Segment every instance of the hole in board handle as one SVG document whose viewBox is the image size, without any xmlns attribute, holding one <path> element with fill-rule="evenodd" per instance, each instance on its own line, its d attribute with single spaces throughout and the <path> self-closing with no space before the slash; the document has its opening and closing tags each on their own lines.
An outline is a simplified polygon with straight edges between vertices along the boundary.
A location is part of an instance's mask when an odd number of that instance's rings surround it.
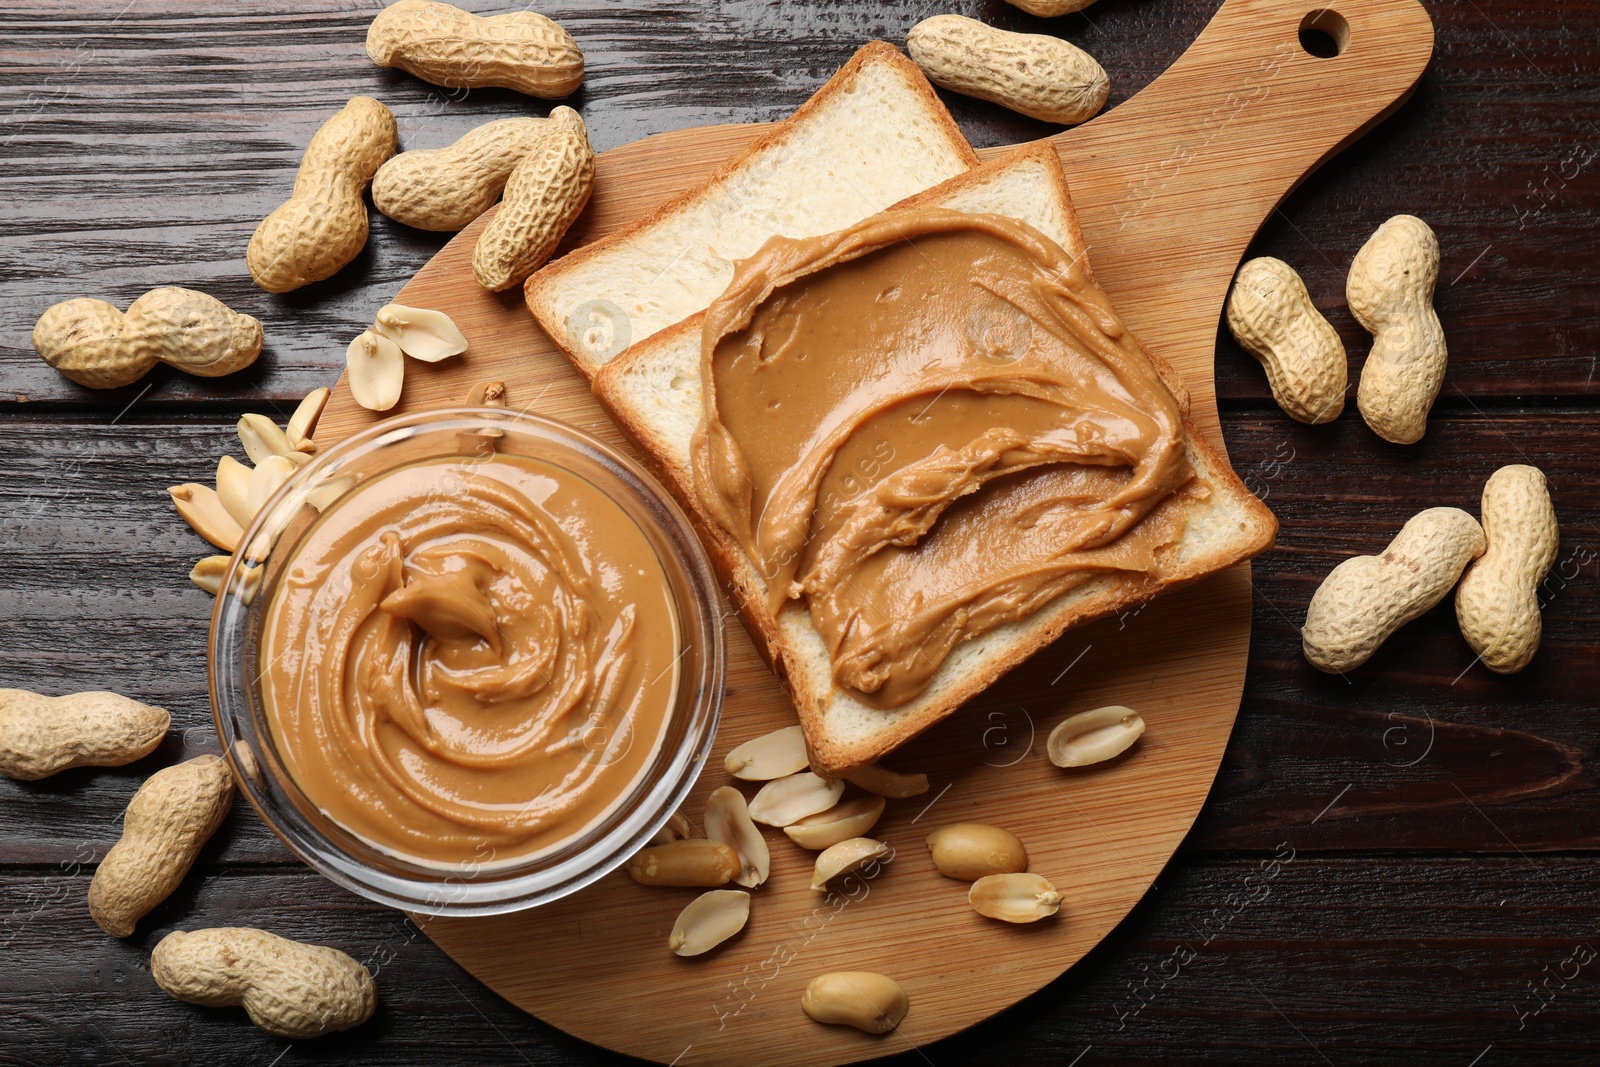
<svg viewBox="0 0 1600 1067">
<path fill-rule="evenodd" d="M 1343 53 L 1349 45 L 1350 28 L 1346 19 L 1331 7 L 1310 11 L 1302 21 L 1299 28 L 1299 40 L 1303 51 L 1317 58 L 1333 58 Z"/>
</svg>

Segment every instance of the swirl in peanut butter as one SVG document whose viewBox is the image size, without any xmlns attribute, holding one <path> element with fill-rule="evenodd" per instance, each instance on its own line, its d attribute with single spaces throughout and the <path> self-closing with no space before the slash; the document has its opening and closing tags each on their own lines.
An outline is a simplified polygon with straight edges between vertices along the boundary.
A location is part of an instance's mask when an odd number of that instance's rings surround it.
<svg viewBox="0 0 1600 1067">
<path fill-rule="evenodd" d="M 266 712 L 283 761 L 309 800 L 346 828 L 387 851 L 442 864 L 492 864 L 558 846 L 604 815 L 640 777 L 660 745 L 676 690 L 677 627 L 664 574 L 643 532 L 593 485 L 558 467 L 503 454 L 478 462 L 433 459 L 371 478 L 321 518 L 297 543 L 265 616 L 261 654 Z"/>
<path fill-rule="evenodd" d="M 690 453 L 700 502 L 760 568 L 774 614 L 802 596 L 831 654 L 835 684 L 880 707 L 895 707 L 918 697 L 957 645 L 1026 617 L 1060 595 L 1108 573 L 1150 574 L 1157 554 L 1183 535 L 1179 490 L 1192 480 L 1180 407 L 1087 271 L 1031 226 L 1003 217 L 929 208 L 889 212 L 834 235 L 804 240 L 776 238 L 738 266 L 727 292 L 706 312 L 702 337 L 703 410 Z"/>
</svg>

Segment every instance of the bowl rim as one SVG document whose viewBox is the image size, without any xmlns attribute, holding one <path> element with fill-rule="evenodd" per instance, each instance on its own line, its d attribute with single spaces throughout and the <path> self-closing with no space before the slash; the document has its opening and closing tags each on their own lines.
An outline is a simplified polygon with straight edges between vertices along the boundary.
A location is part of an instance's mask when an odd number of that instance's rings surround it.
<svg viewBox="0 0 1600 1067">
<path fill-rule="evenodd" d="M 213 721 L 239 790 L 266 825 L 293 854 L 335 884 L 368 899 L 411 912 L 442 916 L 492 915 L 521 910 L 568 895 L 616 870 L 663 827 L 692 790 L 715 742 L 725 690 L 726 653 L 718 582 L 704 547 L 684 509 L 639 462 L 574 425 L 550 417 L 512 409 L 458 405 L 402 414 L 381 420 L 312 455 L 257 512 L 231 558 L 214 605 L 207 639 L 207 674 Z M 648 764 L 618 807 L 632 810 L 619 819 L 608 814 L 590 841 L 552 866 L 530 870 L 508 867 L 507 877 L 483 877 L 469 865 L 448 865 L 416 878 L 375 868 L 320 828 L 302 811 L 286 811 L 269 792 L 286 788 L 279 776 L 263 770 L 249 744 L 261 742 L 260 731 L 245 738 L 236 727 L 239 678 L 229 677 L 228 668 L 249 674 L 244 655 L 251 604 L 239 596 L 248 547 L 255 544 L 280 507 L 315 477 L 331 475 L 348 459 L 423 432 L 457 433 L 473 429 L 515 430 L 570 454 L 529 457 L 559 468 L 576 453 L 618 483 L 605 486 L 581 471 L 570 471 L 603 493 L 638 522 L 642 510 L 654 521 L 655 531 L 640 526 L 659 555 L 663 544 L 672 550 L 673 560 L 660 559 L 684 646 L 679 662 L 696 646 L 698 669 L 681 677 L 673 714 L 689 714 L 682 744 Z M 674 561 L 692 598 L 687 604 L 671 573 Z M 432 867 L 410 857 L 393 856 L 394 862 L 424 870 Z M 321 817 L 340 833 L 359 841 L 329 816 Z M 630 509 L 616 493 L 620 487 L 637 507 Z M 664 756 L 668 773 L 652 777 Z M 263 595 L 257 606 L 264 613 L 272 598 Z"/>
</svg>

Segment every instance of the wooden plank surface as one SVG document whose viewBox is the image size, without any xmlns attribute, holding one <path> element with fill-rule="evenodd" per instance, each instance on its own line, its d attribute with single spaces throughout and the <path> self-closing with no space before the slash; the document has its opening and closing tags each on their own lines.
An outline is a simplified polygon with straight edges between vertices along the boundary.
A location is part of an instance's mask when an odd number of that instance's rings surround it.
<svg viewBox="0 0 1600 1067">
<path fill-rule="evenodd" d="M 1530 990 L 1594 938 L 1595 700 L 1600 524 L 1595 502 L 1593 259 L 1595 134 L 1588 118 L 1600 93 L 1600 36 L 1584 4 L 1430 1 L 1440 47 L 1417 98 L 1295 193 L 1251 249 L 1295 262 L 1350 346 L 1355 371 L 1367 345 L 1341 304 L 1347 259 L 1381 218 L 1406 210 L 1434 221 L 1446 248 L 1440 300 L 1454 359 L 1434 431 L 1414 450 L 1382 445 L 1349 413 L 1331 428 L 1299 428 L 1268 404 L 1258 368 L 1224 338 L 1218 346 L 1218 385 L 1230 453 L 1284 520 L 1281 548 L 1257 562 L 1253 652 L 1244 705 L 1211 804 L 1158 888 L 1105 944 L 1064 979 L 994 1021 L 922 1051 L 935 1063 L 1066 1062 L 1118 1062 L 1577 1063 L 1592 1053 L 1600 991 L 1588 966 L 1533 1015 Z M 231 1013 L 172 1004 L 148 982 L 147 951 L 168 928 L 255 922 L 339 947 L 379 965 L 382 1017 L 350 1036 L 295 1047 L 283 1061 L 550 1063 L 611 1061 L 507 1006 L 387 913 L 333 889 L 300 867 L 241 809 L 203 857 L 201 871 L 127 945 L 90 926 L 81 902 L 89 864 L 112 842 L 121 805 L 148 771 L 211 743 L 203 685 L 204 599 L 181 575 L 203 546 L 169 516 L 162 488 L 206 472 L 240 411 L 277 409 L 329 376 L 344 338 L 441 243 L 375 218 L 371 261 L 304 298 L 271 298 L 248 285 L 237 258 L 253 223 L 280 199 L 307 133 L 350 93 L 378 91 L 425 146 L 527 105 L 506 93 L 446 102 L 410 78 L 361 66 L 358 48 L 370 5 L 138 3 L 20 3 L 0 16 L 0 190 L 0 392 L 36 400 L 7 406 L 0 424 L 0 682 L 56 691 L 108 684 L 173 707 L 178 737 L 142 765 L 35 785 L 0 782 L 0 1063 L 268 1062 L 289 1048 Z M 657 4 L 657 15 L 577 2 L 546 7 L 586 39 L 593 71 L 581 107 L 603 147 L 683 124 L 773 119 L 793 108 L 864 35 L 900 36 L 917 18 L 950 7 L 1013 26 L 1060 31 L 1103 59 L 1119 102 L 1173 61 L 1212 13 L 1215 0 L 1108 0 L 1052 26 L 998 4 L 704 3 Z M 1514 458 L 1549 470 L 1564 524 L 1562 581 L 1551 588 L 1545 652 L 1519 679 L 1469 672 L 1446 608 L 1419 620 L 1349 686 L 1336 691 L 1304 666 L 1293 629 L 1316 582 L 1340 557 L 1380 546 L 1411 511 L 1435 503 L 1471 504 L 1486 472 Z M 270 343 L 261 372 L 205 387 L 158 373 L 148 394 L 90 395 L 53 376 L 25 347 L 37 311 L 66 295 L 132 296 L 173 281 L 201 285 L 267 320 Z M 1002 144 L 1048 131 L 983 104 L 951 100 L 975 144 Z M 1266 889 L 1247 881 L 1285 840 L 1300 851 Z M 1435 746 L 1415 759 L 1433 718 Z"/>
</svg>

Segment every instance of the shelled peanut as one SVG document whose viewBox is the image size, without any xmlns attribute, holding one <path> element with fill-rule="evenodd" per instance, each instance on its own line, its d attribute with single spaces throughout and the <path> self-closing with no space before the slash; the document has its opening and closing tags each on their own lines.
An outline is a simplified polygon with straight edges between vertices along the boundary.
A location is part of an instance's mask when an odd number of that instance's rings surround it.
<svg viewBox="0 0 1600 1067">
<path fill-rule="evenodd" d="M 1048 736 L 1046 749 L 1048 757 L 1055 766 L 1066 768 L 1084 767 L 1113 759 L 1132 747 L 1144 733 L 1145 723 L 1137 712 L 1125 706 L 1111 705 L 1075 714 L 1056 726 Z"/>
<path fill-rule="evenodd" d="M 292 414 L 286 428 L 280 428 L 267 416 L 255 413 L 243 415 L 236 426 L 240 442 L 253 467 L 224 454 L 217 463 L 214 488 L 195 482 L 172 487 L 168 491 L 180 516 L 205 539 L 229 555 L 203 558 L 190 573 L 191 580 L 214 595 L 218 594 L 230 556 L 237 551 L 245 531 L 266 501 L 302 466 L 309 462 L 317 446 L 311 434 L 331 392 L 323 387 L 307 395 Z M 246 572 L 241 593 L 253 588 L 254 577 Z"/>
<path fill-rule="evenodd" d="M 347 348 L 347 383 L 356 402 L 369 410 L 384 411 L 396 406 L 402 393 L 405 372 L 404 355 L 431 363 L 465 352 L 468 347 L 467 339 L 449 316 L 437 310 L 390 304 L 379 309 L 370 328 L 360 334 Z"/>
<path fill-rule="evenodd" d="M 751 895 L 744 890 L 711 890 L 701 895 L 684 908 L 676 919 L 667 946 L 674 954 L 685 957 L 702 955 L 736 935 L 748 923 Z"/>
<path fill-rule="evenodd" d="M 927 836 L 926 841 L 935 868 L 945 877 L 971 882 L 988 875 L 1021 872 L 1027 869 L 1028 855 L 1025 847 L 1017 837 L 1001 827 L 977 823 L 957 823 L 939 827 Z"/>
<path fill-rule="evenodd" d="M 724 757 L 724 770 L 737 779 L 761 785 L 750 800 L 735 786 L 723 785 L 710 792 L 704 810 L 704 838 L 698 838 L 690 821 L 677 811 L 626 866 L 630 877 L 640 885 L 712 888 L 682 908 L 668 940 L 668 949 L 680 956 L 701 956 L 736 935 L 748 921 L 753 899 L 750 891 L 717 889 L 731 880 L 753 891 L 767 882 L 773 859 L 760 825 L 779 827 L 800 847 L 814 851 L 812 889 L 825 893 L 841 892 L 853 875 L 873 880 L 895 855 L 890 844 L 864 836 L 885 812 L 885 797 L 871 794 L 843 799 L 846 783 L 821 777 L 809 770 L 809 757 L 800 726 L 772 731 L 736 746 Z M 904 797 L 927 790 L 926 775 L 905 775 L 871 766 L 860 774 L 863 783 Z"/>
<path fill-rule="evenodd" d="M 802 995 L 801 1008 L 816 1022 L 832 1025 L 847 1025 L 871 1034 L 885 1033 L 898 1027 L 910 1010 L 909 998 L 904 988 L 892 978 L 877 972 L 851 971 L 825 973 L 811 980 Z"/>
</svg>

